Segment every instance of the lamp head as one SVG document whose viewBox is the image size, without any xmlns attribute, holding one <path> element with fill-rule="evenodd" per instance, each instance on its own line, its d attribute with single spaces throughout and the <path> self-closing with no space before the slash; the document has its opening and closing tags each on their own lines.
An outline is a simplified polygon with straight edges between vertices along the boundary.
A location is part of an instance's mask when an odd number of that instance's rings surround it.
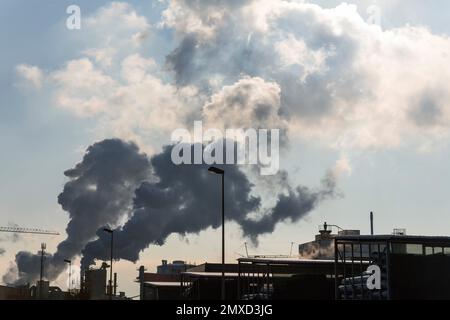
<svg viewBox="0 0 450 320">
<path fill-rule="evenodd" d="M 209 166 L 208 171 L 212 173 L 217 174 L 223 175 L 224 174 L 224 170 L 221 169 L 216 167 L 210 167 Z"/>
</svg>

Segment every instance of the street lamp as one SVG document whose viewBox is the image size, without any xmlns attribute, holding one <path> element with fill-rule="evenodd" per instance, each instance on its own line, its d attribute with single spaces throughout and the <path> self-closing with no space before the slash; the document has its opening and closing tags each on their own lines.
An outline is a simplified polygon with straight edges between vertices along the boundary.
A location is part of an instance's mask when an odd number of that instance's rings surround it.
<svg viewBox="0 0 450 320">
<path fill-rule="evenodd" d="M 221 299 L 225 301 L 225 226 L 224 205 L 224 175 L 225 171 L 216 167 L 210 167 L 209 166 L 208 171 L 215 174 L 221 175 L 222 180 L 221 178 L 222 187 L 221 191 L 222 213 L 221 211 L 222 217 L 222 271 L 221 292 Z"/>
<path fill-rule="evenodd" d="M 114 236 L 113 238 L 114 233 L 114 230 L 108 228 L 104 228 L 103 230 L 111 235 L 111 246 L 110 251 L 111 249 L 110 256 L 110 271 L 109 290 L 109 299 L 112 300 L 113 289 L 112 286 L 112 281 L 113 263 L 113 242 Z"/>
<path fill-rule="evenodd" d="M 69 275 L 68 282 L 69 280 L 68 288 L 69 294 L 71 290 L 71 260 L 65 259 L 64 258 L 64 262 L 68 264 L 69 266 Z"/>
<path fill-rule="evenodd" d="M 39 299 L 43 300 L 43 283 L 44 269 L 44 265 L 45 253 L 46 245 L 45 243 L 41 243 L 41 249 L 40 254 L 41 252 L 40 269 L 40 273 L 39 292 Z"/>
</svg>

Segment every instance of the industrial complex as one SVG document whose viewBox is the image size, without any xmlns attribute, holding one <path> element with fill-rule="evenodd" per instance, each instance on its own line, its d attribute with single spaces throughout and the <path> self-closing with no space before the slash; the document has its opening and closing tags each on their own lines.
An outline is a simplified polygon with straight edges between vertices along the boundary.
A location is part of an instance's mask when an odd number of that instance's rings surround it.
<svg viewBox="0 0 450 320">
<path fill-rule="evenodd" d="M 164 259 L 156 269 L 156 273 L 147 272 L 144 266 L 139 267 L 136 279 L 140 287 L 140 294 L 136 297 L 127 297 L 124 292 L 117 292 L 118 273 L 109 274 L 110 265 L 105 262 L 99 267 L 82 271 L 80 287 L 65 291 L 60 288 L 52 286 L 48 281 L 40 280 L 36 283 L 18 287 L 0 286 L 0 299 L 31 299 L 54 300 L 76 299 L 81 300 L 128 300 L 132 299 L 149 300 L 218 300 L 222 298 L 229 300 L 389 300 L 416 299 L 450 299 L 450 237 L 412 236 L 406 234 L 406 230 L 397 229 L 390 235 L 361 235 L 359 230 L 347 230 L 324 223 L 313 241 L 299 244 L 297 256 L 245 256 L 232 263 L 207 263 L 196 265 L 177 260 L 171 263 Z"/>
</svg>

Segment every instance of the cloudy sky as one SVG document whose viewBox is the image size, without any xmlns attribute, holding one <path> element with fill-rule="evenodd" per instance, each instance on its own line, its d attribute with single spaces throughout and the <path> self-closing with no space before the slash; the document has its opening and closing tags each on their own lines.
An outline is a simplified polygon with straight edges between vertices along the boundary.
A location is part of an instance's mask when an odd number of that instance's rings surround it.
<svg viewBox="0 0 450 320">
<path fill-rule="evenodd" d="M 165 0 L 117 2 L 101 1 L 43 1 L 5 0 L 0 3 L 0 36 L 3 40 L 0 55 L 0 178 L 0 225 L 16 225 L 59 230 L 61 237 L 30 236 L 12 237 L 0 235 L 0 273 L 14 276 L 16 252 L 24 250 L 34 253 L 45 240 L 51 253 L 66 238 L 65 229 L 73 212 L 73 202 L 58 199 L 66 184 L 84 168 L 83 156 L 88 147 L 105 139 L 116 138 L 133 142 L 139 147 L 130 157 L 122 161 L 140 160 L 143 153 L 156 160 L 149 164 L 161 180 L 170 179 L 159 166 L 172 131 L 178 128 L 192 129 L 194 120 L 203 120 L 207 127 L 224 129 L 234 127 L 278 128 L 284 131 L 280 165 L 284 174 L 271 177 L 247 177 L 256 185 L 251 194 L 262 199 L 262 206 L 271 207 L 270 199 L 287 185 L 308 188 L 306 193 L 294 191 L 295 196 L 312 197 L 323 192 L 323 179 L 330 171 L 336 180 L 333 194 L 296 217 L 292 212 L 284 219 L 272 219 L 276 227 L 258 238 L 258 246 L 250 245 L 250 253 L 287 254 L 292 244 L 311 240 L 322 221 L 368 232 L 368 212 L 374 210 L 376 233 L 391 233 L 393 228 L 406 228 L 409 234 L 447 235 L 450 173 L 448 169 L 450 121 L 450 25 L 448 18 L 450 3 L 444 0 L 418 1 L 366 0 L 346 2 L 327 0 L 306 1 L 256 0 Z M 118 262 L 119 287 L 131 295 L 139 294 L 133 282 L 137 267 L 142 264 L 152 271 L 161 259 L 182 259 L 197 263 L 220 260 L 220 235 L 213 222 L 181 235 L 169 234 L 163 246 L 152 245 L 141 253 L 135 263 L 124 261 Z M 244 253 L 243 243 L 252 240 L 242 232 L 249 226 L 237 217 L 230 221 L 227 233 L 227 259 L 231 261 Z M 68 30 L 66 9 L 75 3 L 81 10 L 81 30 Z M 115 226 L 126 223 L 132 213 L 115 206 Z M 115 195 L 131 199 L 135 191 L 126 188 Z M 63 273 L 55 282 L 66 287 L 66 277 Z M 254 207 L 244 198 L 245 209 L 251 214 Z M 141 179 L 141 173 L 133 172 L 133 181 Z M 276 214 L 278 206 L 272 204 L 271 214 Z M 85 237 L 95 241 L 95 232 Z M 77 168 L 67 175 L 67 169 Z M 239 170 L 236 179 L 243 177 Z"/>
</svg>

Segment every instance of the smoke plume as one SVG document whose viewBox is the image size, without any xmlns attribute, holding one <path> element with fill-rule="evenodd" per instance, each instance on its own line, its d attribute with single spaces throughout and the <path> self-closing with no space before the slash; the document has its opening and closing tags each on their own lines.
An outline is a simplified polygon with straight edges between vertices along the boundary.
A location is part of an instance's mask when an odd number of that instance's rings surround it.
<svg viewBox="0 0 450 320">
<path fill-rule="evenodd" d="M 139 152 L 137 145 L 119 140 L 105 140 L 89 147 L 81 163 L 64 173 L 70 180 L 65 184 L 63 192 L 58 196 L 58 202 L 69 215 L 70 220 L 66 228 L 67 238 L 59 244 L 55 255 L 48 255 L 45 260 L 45 277 L 50 280 L 55 280 L 65 267 L 64 259 L 71 259 L 79 254 L 86 244 L 95 238 L 97 229 L 106 224 L 117 225 L 120 219 L 130 212 L 134 191 L 142 182 L 147 179 L 150 171 L 150 164 L 146 155 Z M 26 283 L 35 281 L 38 277 L 40 270 L 40 256 L 29 252 L 18 252 L 15 257 L 19 275 L 18 283 Z"/>
<path fill-rule="evenodd" d="M 160 154 L 155 155 L 150 159 L 139 151 L 136 145 L 118 140 L 105 140 L 89 147 L 83 161 L 64 173 L 70 179 L 57 199 L 63 209 L 69 213 L 70 220 L 66 229 L 67 238 L 59 244 L 55 253 L 45 257 L 45 279 L 54 280 L 65 269 L 64 259 L 71 259 L 82 254 L 82 268 L 87 268 L 98 260 L 109 259 L 110 236 L 102 230 L 107 226 L 114 229 L 114 256 L 116 260 L 123 259 L 134 262 L 138 260 L 140 252 L 152 245 L 163 245 L 170 234 L 186 235 L 199 232 L 210 227 L 217 228 L 221 226 L 220 203 L 221 185 L 220 176 L 209 174 L 207 164 L 195 165 L 176 165 L 172 162 L 171 155 L 174 146 L 166 146 Z M 258 235 L 272 232 L 278 223 L 286 221 L 296 222 L 309 213 L 323 200 L 335 194 L 335 174 L 331 171 L 323 180 L 321 185 L 317 190 L 301 186 L 294 188 L 284 181 L 285 192 L 280 192 L 273 208 L 263 210 L 261 197 L 254 194 L 254 187 L 244 172 L 237 165 L 217 165 L 225 171 L 224 195 L 225 199 L 225 213 L 227 221 L 234 221 L 240 225 L 244 234 L 256 242 Z M 40 255 L 27 252 L 19 252 L 16 256 L 16 269 L 12 267 L 3 279 L 13 279 L 13 273 L 19 275 L 16 284 L 33 282 L 38 278 L 40 267 Z M 188 145 L 192 152 L 196 146 Z M 260 218 L 254 218 L 255 212 Z M 125 217 L 126 222 L 121 224 Z"/>
<path fill-rule="evenodd" d="M 167 146 L 162 153 L 151 158 L 151 164 L 156 178 L 156 182 L 145 182 L 136 190 L 135 194 L 133 215 L 123 226 L 116 229 L 114 235 L 114 255 L 116 259 L 124 259 L 134 262 L 139 259 L 139 253 L 151 245 L 163 245 L 169 235 L 174 234 L 185 235 L 189 233 L 197 233 L 209 227 L 217 228 L 221 225 L 220 206 L 220 177 L 209 174 L 207 165 L 174 165 L 171 160 L 171 154 L 172 146 Z M 271 209 L 259 220 L 252 220 L 248 215 L 261 210 L 261 198 L 252 194 L 252 185 L 246 176 L 236 165 L 220 165 L 219 167 L 225 170 L 224 194 L 225 198 L 225 215 L 227 220 L 237 222 L 242 228 L 244 235 L 256 241 L 258 235 L 272 232 L 276 224 L 288 220 L 295 222 L 302 218 L 317 206 L 321 200 L 334 195 L 335 183 L 333 174 L 329 173 L 318 190 L 313 190 L 300 186 L 294 189 L 290 188 L 286 194 L 279 194 L 277 204 Z M 91 264 L 97 259 L 104 260 L 109 258 L 110 237 L 99 228 L 98 239 L 88 244 L 83 251 L 82 267 L 86 267 Z"/>
</svg>

